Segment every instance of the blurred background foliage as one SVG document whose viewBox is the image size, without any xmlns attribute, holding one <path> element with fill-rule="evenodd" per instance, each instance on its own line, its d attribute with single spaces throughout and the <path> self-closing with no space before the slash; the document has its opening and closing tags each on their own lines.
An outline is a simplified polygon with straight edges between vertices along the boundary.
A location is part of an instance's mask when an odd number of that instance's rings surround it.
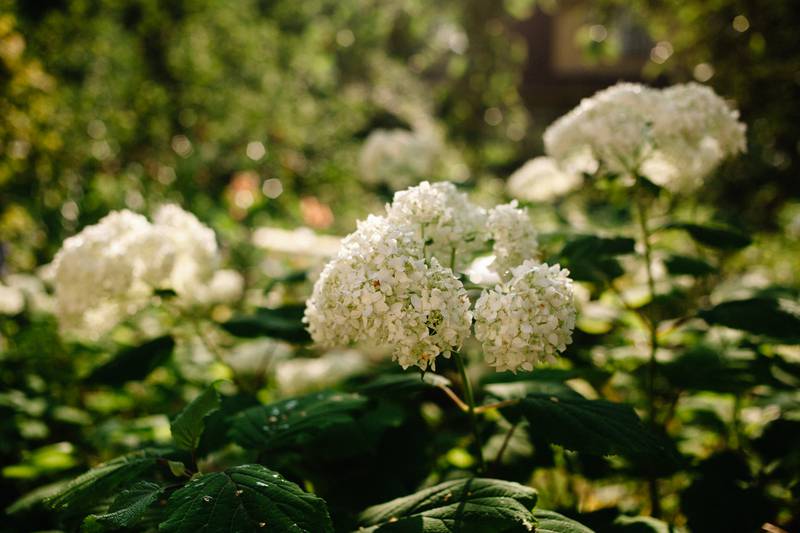
<svg viewBox="0 0 800 533">
<path fill-rule="evenodd" d="M 735 296 L 749 280 L 762 287 L 780 283 L 779 294 L 797 296 L 797 255 L 800 251 L 800 38 L 800 12 L 793 1 L 719 0 L 506 0 L 502 1 L 346 0 L 0 0 L 0 277 L 29 272 L 50 261 L 64 239 L 116 208 L 146 212 L 166 201 L 178 202 L 217 230 L 228 257 L 265 296 L 257 305 L 300 304 L 308 294 L 307 279 L 291 271 L 315 265 L 291 259 L 276 270 L 251 248 L 260 227 L 307 228 L 337 236 L 352 231 L 356 219 L 379 210 L 392 192 L 388 184 L 363 181 L 359 153 L 371 131 L 379 128 L 424 131 L 443 154 L 433 176 L 462 182 L 478 200 L 502 200 L 507 176 L 542 151 L 541 134 L 550 123 L 586 96 L 621 79 L 662 86 L 695 79 L 735 103 L 748 127 L 748 153 L 723 166 L 693 197 L 670 200 L 684 220 L 717 219 L 753 234 L 756 245 L 738 254 L 708 252 L 711 270 L 688 290 L 720 288 Z M 796 395 L 798 354 L 790 339 L 770 344 L 717 335 L 707 338 L 690 328 L 669 348 L 676 357 L 665 366 L 659 390 L 665 425 L 690 460 L 663 485 L 665 517 L 699 531 L 750 531 L 771 518 L 787 527 L 797 526 L 800 495 L 796 453 L 800 427 Z M 0 397 L 3 508 L 23 493 L 126 450 L 169 439 L 169 415 L 178 411 L 199 383 L 232 376 L 211 358 L 191 360 L 191 336 L 179 340 L 174 360 L 137 381 L 88 386 L 83 378 L 119 344 L 138 344 L 143 332 L 127 330 L 102 346 L 74 345 L 60 339 L 53 317 L 33 313 L 0 320 L 3 393 Z M 620 513 L 645 509 L 643 494 L 598 480 L 640 479 L 649 467 L 578 455 L 517 439 L 509 442 L 502 475 L 525 482 L 531 476 L 549 507 L 591 511 L 580 518 L 600 530 Z M 589 286 L 595 297 L 584 310 L 568 361 L 582 387 L 642 406 L 643 364 L 631 354 L 643 335 L 632 317 L 599 298 L 604 288 Z M 253 381 L 236 384 L 264 401 L 337 383 L 343 354 L 315 358 L 303 347 L 292 355 L 316 366 L 293 365 L 285 346 L 261 338 L 231 352 L 231 368 L 239 359 L 258 368 Z M 381 464 L 391 472 L 404 469 L 406 490 L 422 481 L 428 466 L 446 473 L 470 466 L 472 460 L 458 439 L 463 430 L 442 401 L 426 396 L 408 423 L 407 439 L 430 437 L 435 446 L 420 465 Z M 630 219 L 625 193 L 585 189 L 574 212 L 570 200 L 531 207 L 534 218 L 575 231 L 620 231 Z M 678 232 L 666 232 L 659 244 L 686 253 L 700 251 Z M 671 306 L 689 305 L 666 298 L 646 311 L 670 318 Z M 543 249 L 557 258 L 564 236 L 544 237 Z M 54 527 L 51 517 L 28 514 L 26 526 Z M 486 448 L 495 452 L 506 430 L 501 420 Z M 270 232 L 261 239 L 289 239 L 288 249 L 298 235 Z M 714 512 L 697 505 L 715 493 Z M 557 469 L 581 473 L 569 479 L 558 475 Z M 215 320 L 223 323 L 233 312 L 225 309 Z M 638 280 L 626 279 L 634 299 Z M 692 293 L 694 307 L 710 303 Z M 383 442 L 397 456 L 398 441 Z M 315 383 L 303 389 L 302 376 Z"/>
<path fill-rule="evenodd" d="M 206 220 L 221 216 L 287 225 L 306 224 L 340 232 L 352 227 L 352 220 L 382 199 L 357 179 L 357 151 L 367 134 L 376 127 L 431 127 L 459 154 L 448 175 L 490 190 L 525 160 L 541 153 L 541 133 L 551 120 L 594 91 L 619 79 L 644 80 L 659 85 L 696 78 L 737 103 L 749 128 L 749 153 L 722 170 L 700 194 L 724 211 L 759 228 L 775 228 L 775 213 L 798 192 L 800 53 L 795 33 L 798 15 L 792 2 L 697 1 L 683 2 L 512 0 L 497 3 L 350 0 L 309 2 L 180 0 L 176 1 L 2 0 L 0 7 L 0 110 L 0 224 L 9 267 L 25 270 L 49 260 L 62 238 L 114 208 L 145 210 L 153 203 L 177 199 Z"/>
</svg>

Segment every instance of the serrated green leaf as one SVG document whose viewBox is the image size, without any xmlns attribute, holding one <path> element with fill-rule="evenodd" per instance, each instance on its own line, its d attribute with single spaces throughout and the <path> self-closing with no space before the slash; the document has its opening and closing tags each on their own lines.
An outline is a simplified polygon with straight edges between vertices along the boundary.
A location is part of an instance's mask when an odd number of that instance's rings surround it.
<svg viewBox="0 0 800 533">
<path fill-rule="evenodd" d="M 532 488 L 512 482 L 483 478 L 471 478 L 449 481 L 385 503 L 368 508 L 359 515 L 358 522 L 363 533 L 451 533 L 455 531 L 462 533 L 505 533 L 533 531 L 534 521 L 532 510 L 537 500 L 537 492 Z"/>
<path fill-rule="evenodd" d="M 307 445 L 326 432 L 333 430 L 344 432 L 358 432 L 356 416 L 362 412 L 368 401 L 363 395 L 326 391 L 247 409 L 235 416 L 232 423 L 231 436 L 235 442 L 246 448 L 263 451 Z"/>
<path fill-rule="evenodd" d="M 240 337 L 270 337 L 298 344 L 311 342 L 310 336 L 302 321 L 305 305 L 288 305 L 276 309 L 260 308 L 252 315 L 244 315 L 235 317 L 221 325 L 224 329 L 233 335 Z"/>
<path fill-rule="evenodd" d="M 717 272 L 716 268 L 704 260 L 692 257 L 681 255 L 671 255 L 665 259 L 665 265 L 669 273 L 673 275 L 685 275 L 702 276 Z"/>
<path fill-rule="evenodd" d="M 794 300 L 769 298 L 752 298 L 721 303 L 709 309 L 700 312 L 699 316 L 708 323 L 712 325 L 719 325 L 748 332 L 757 335 L 763 335 L 779 339 L 793 341 L 800 340 L 800 303 Z"/>
<path fill-rule="evenodd" d="M 530 393 L 517 404 L 501 410 L 513 417 L 520 415 L 525 416 L 531 425 L 531 433 L 544 441 L 562 446 L 570 450 L 597 455 L 620 455 L 634 457 L 669 457 L 663 444 L 642 423 L 630 405 L 609 402 L 604 400 L 589 400 L 577 395 L 567 395 Z"/>
<path fill-rule="evenodd" d="M 67 484 L 57 493 L 47 500 L 49 505 L 59 511 L 72 511 L 79 514 L 87 509 L 92 509 L 97 502 L 114 494 L 117 488 L 141 477 L 156 465 L 157 460 L 170 452 L 170 449 L 146 449 L 121 456 L 100 465 L 84 473 Z"/>
<path fill-rule="evenodd" d="M 162 336 L 135 347 L 129 347 L 121 350 L 110 360 L 104 364 L 94 369 L 86 379 L 86 382 L 90 384 L 121 385 L 128 381 L 142 380 L 154 370 L 165 363 L 173 352 L 175 343 L 171 336 Z"/>
<path fill-rule="evenodd" d="M 594 531 L 580 523 L 553 511 L 537 509 L 533 514 L 537 521 L 535 529 L 536 533 L 594 533 Z"/>
<path fill-rule="evenodd" d="M 61 480 L 56 482 L 39 487 L 25 494 L 6 508 L 6 513 L 10 515 L 31 510 L 33 508 L 42 504 L 49 499 L 62 491 L 71 480 Z"/>
<path fill-rule="evenodd" d="M 244 533 L 265 531 L 309 533 L 333 533 L 333 527 L 324 501 L 315 495 L 304 492 L 295 484 L 285 479 L 279 474 L 260 465 L 245 465 L 232 468 L 225 471 L 200 476 L 172 494 L 168 502 L 166 511 L 168 518 L 159 526 L 159 531 L 167 533 L 196 533 L 200 531 L 212 531 L 216 533 Z"/>
<path fill-rule="evenodd" d="M 90 515 L 84 521 L 82 530 L 88 533 L 101 532 L 123 528 L 130 528 L 136 525 L 148 509 L 161 495 L 163 491 L 163 487 L 148 481 L 139 481 L 121 492 L 114 501 L 106 513 L 99 515 Z"/>
<path fill-rule="evenodd" d="M 688 223 L 672 223 L 665 227 L 668 229 L 681 229 L 687 232 L 693 239 L 699 243 L 709 247 L 725 250 L 736 250 L 746 247 L 752 243 L 752 239 L 747 235 L 733 228 L 720 225 L 703 225 Z"/>
<path fill-rule="evenodd" d="M 200 394 L 179 413 L 171 424 L 171 429 L 173 440 L 178 448 L 190 451 L 196 450 L 205 426 L 204 418 L 220 408 L 219 393 L 213 385 Z"/>
</svg>

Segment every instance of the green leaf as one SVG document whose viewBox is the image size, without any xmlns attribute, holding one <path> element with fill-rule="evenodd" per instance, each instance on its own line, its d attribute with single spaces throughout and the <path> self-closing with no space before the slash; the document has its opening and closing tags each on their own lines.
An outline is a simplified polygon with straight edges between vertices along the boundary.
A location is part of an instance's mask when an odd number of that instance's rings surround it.
<svg viewBox="0 0 800 533">
<path fill-rule="evenodd" d="M 686 231 L 695 241 L 706 246 L 723 250 L 737 250 L 746 247 L 752 243 L 752 239 L 747 235 L 733 228 L 720 225 L 701 225 L 689 223 L 671 223 L 664 229 L 681 229 Z"/>
<path fill-rule="evenodd" d="M 561 255 L 570 258 L 587 258 L 600 255 L 612 256 L 617 255 L 633 253 L 635 248 L 635 243 L 634 239 L 626 237 L 601 237 L 593 235 L 581 235 L 575 237 L 566 244 L 561 251 Z"/>
<path fill-rule="evenodd" d="M 40 507 L 43 503 L 59 493 L 66 487 L 70 480 L 59 480 L 59 481 L 39 487 L 25 494 L 15 501 L 9 506 L 5 510 L 7 514 L 11 515 L 22 512 L 30 511 L 35 508 Z"/>
<path fill-rule="evenodd" d="M 213 385 L 192 400 L 177 416 L 171 424 L 171 429 L 173 440 L 180 449 L 191 451 L 196 450 L 205 426 L 205 417 L 220 408 L 219 393 Z"/>
<path fill-rule="evenodd" d="M 668 524 L 660 520 L 651 517 L 637 516 L 633 517 L 629 516 L 621 515 L 614 522 L 614 533 L 671 533 L 672 529 Z"/>
<path fill-rule="evenodd" d="M 129 347 L 122 350 L 106 363 L 94 369 L 86 379 L 87 384 L 121 385 L 128 381 L 142 380 L 154 370 L 165 363 L 172 354 L 175 344 L 171 336 L 162 336 L 135 347 Z"/>
<path fill-rule="evenodd" d="M 629 238 L 621 237 L 615 237 L 607 238 L 590 235 L 582 235 L 574 238 L 565 245 L 556 259 L 563 266 L 569 268 L 573 279 L 600 283 L 604 283 L 623 274 L 624 270 L 614 256 L 633 252 L 635 241 Z"/>
<path fill-rule="evenodd" d="M 580 523 L 553 511 L 538 509 L 533 512 L 537 522 L 535 529 L 536 533 L 593 533 L 593 530 Z"/>
<path fill-rule="evenodd" d="M 754 334 L 763 335 L 786 340 L 800 340 L 800 303 L 794 300 L 769 298 L 753 298 L 749 299 L 724 302 L 714 307 L 700 312 L 699 316 L 711 325 L 719 325 L 741 330 Z"/>
<path fill-rule="evenodd" d="M 245 410 L 234 417 L 231 432 L 233 440 L 245 448 L 266 451 L 280 448 L 304 446 L 313 442 L 324 433 L 333 430 L 344 433 L 359 431 L 356 418 L 364 409 L 368 401 L 363 395 L 327 391 L 289 399 L 262 406 L 253 407 Z"/>
<path fill-rule="evenodd" d="M 665 259 L 665 264 L 669 273 L 673 275 L 683 275 L 704 276 L 716 272 L 716 268 L 704 260 L 688 256 L 680 255 L 672 255 Z"/>
<path fill-rule="evenodd" d="M 130 528 L 136 525 L 148 509 L 161 495 L 163 491 L 163 487 L 148 481 L 139 481 L 119 494 L 105 514 L 88 516 L 84 521 L 83 530 L 91 533 L 124 528 Z"/>
<path fill-rule="evenodd" d="M 531 425 L 531 430 L 539 439 L 562 446 L 570 450 L 597 455 L 612 455 L 616 454 L 633 457 L 662 457 L 667 456 L 666 448 L 642 423 L 630 405 L 609 402 L 604 400 L 589 400 L 577 395 L 530 393 L 517 404 L 501 409 L 505 413 L 509 413 L 512 417 L 518 414 L 525 416 Z"/>
<path fill-rule="evenodd" d="M 688 350 L 672 361 L 660 365 L 660 372 L 668 381 L 672 387 L 682 390 L 697 391 L 710 391 L 722 393 L 740 393 L 752 388 L 760 383 L 766 383 L 769 379 L 769 372 L 763 375 L 755 370 L 754 360 L 742 359 L 728 359 L 710 347 L 699 345 Z"/>
<path fill-rule="evenodd" d="M 431 372 L 427 372 L 421 376 L 413 373 L 393 374 L 385 374 L 380 376 L 366 384 L 356 388 L 357 392 L 370 396 L 383 396 L 392 397 L 396 396 L 407 397 L 426 390 L 434 389 L 442 385 L 447 386 L 451 384 L 450 380 L 443 376 Z"/>
<path fill-rule="evenodd" d="M 48 499 L 49 506 L 60 511 L 74 510 L 76 514 L 88 509 L 92 509 L 100 500 L 112 496 L 118 487 L 141 477 L 156 465 L 157 460 L 171 451 L 167 449 L 146 449 L 121 456 L 100 465 L 90 470 L 76 478 L 63 487 L 60 491 Z"/>
<path fill-rule="evenodd" d="M 266 308 L 260 308 L 252 315 L 244 315 L 235 317 L 221 325 L 225 330 L 238 337 L 270 337 L 298 344 L 311 342 L 310 336 L 302 322 L 305 306 L 301 305 L 289 305 L 274 309 Z"/>
<path fill-rule="evenodd" d="M 160 524 L 159 531 L 166 533 L 196 533 L 201 530 L 222 533 L 271 531 L 282 532 L 333 533 L 333 527 L 324 501 L 315 495 L 304 492 L 295 484 L 285 479 L 279 474 L 260 465 L 252 464 L 232 468 L 222 472 L 207 474 L 194 479 L 171 495 L 166 511 L 169 518 Z"/>
<path fill-rule="evenodd" d="M 531 532 L 535 522 L 531 509 L 536 505 L 537 493 L 532 488 L 512 482 L 483 478 L 470 478 L 449 481 L 388 502 L 368 508 L 359 515 L 360 533 L 451 533 L 455 531 L 462 533 L 496 533 Z"/>
</svg>

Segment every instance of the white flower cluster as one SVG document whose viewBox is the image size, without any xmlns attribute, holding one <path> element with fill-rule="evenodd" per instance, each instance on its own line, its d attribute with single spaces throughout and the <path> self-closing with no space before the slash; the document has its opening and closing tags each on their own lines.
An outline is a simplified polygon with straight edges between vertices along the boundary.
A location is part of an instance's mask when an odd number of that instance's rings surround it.
<svg viewBox="0 0 800 533">
<path fill-rule="evenodd" d="M 441 354 L 448 358 L 452 349 L 458 349 L 469 333 L 472 317 L 466 291 L 450 270 L 442 267 L 434 257 L 428 264 L 422 256 L 422 247 L 408 228 L 391 222 L 385 217 L 371 216 L 359 225 L 357 231 L 344 239 L 338 256 L 326 266 L 316 284 L 307 305 L 304 319 L 314 340 L 322 346 L 335 346 L 368 339 L 394 347 L 393 357 L 405 368 L 415 365 L 421 368 L 435 368 L 435 358 Z"/>
<path fill-rule="evenodd" d="M 580 155 L 585 155 L 587 151 L 610 171 L 623 173 L 644 172 L 653 180 L 671 188 L 679 188 L 697 183 L 717 166 L 722 160 L 745 150 L 745 125 L 739 121 L 739 115 L 708 87 L 694 83 L 674 86 L 660 90 L 637 84 L 620 83 L 583 100 L 580 105 L 553 123 L 544 134 L 546 153 L 563 164 Z"/>
<path fill-rule="evenodd" d="M 485 246 L 486 238 L 486 214 L 485 210 L 471 203 L 465 193 L 459 192 L 454 184 L 449 182 L 429 183 L 425 181 L 417 186 L 395 193 L 392 204 L 386 207 L 388 220 L 394 224 L 406 226 L 413 230 L 417 239 L 425 243 L 426 250 L 439 260 L 441 264 L 450 266 L 452 257 L 459 261 L 455 266 L 459 268 L 468 264 L 469 256 Z"/>
<path fill-rule="evenodd" d="M 450 183 L 423 184 L 396 194 L 393 204 L 387 206 L 387 217 L 371 216 L 359 224 L 356 231 L 344 239 L 337 257 L 326 265 L 307 303 L 304 320 L 315 342 L 326 347 L 344 346 L 352 342 L 370 341 L 393 348 L 393 357 L 403 367 L 435 368 L 435 360 L 440 354 L 448 358 L 452 350 L 458 350 L 471 331 L 473 317 L 467 292 L 452 270 L 441 265 L 440 257 L 451 258 L 455 250 L 456 265 L 467 264 L 493 238 L 496 257 L 492 266 L 504 274 L 510 270 L 514 277 L 508 286 L 521 286 L 514 305 L 521 306 L 532 298 L 529 308 L 538 312 L 536 333 L 524 338 L 534 343 L 528 348 L 536 354 L 545 352 L 545 343 L 551 340 L 559 347 L 568 342 L 574 322 L 574 308 L 569 319 L 565 302 L 571 303 L 571 287 L 566 272 L 554 267 L 538 267 L 531 259 L 536 253 L 536 236 L 526 212 L 518 208 L 515 202 L 493 208 L 489 214 L 473 204 Z M 493 349 L 486 355 L 490 363 L 503 369 L 530 368 L 530 360 L 513 356 L 502 358 Z M 496 314 L 497 324 L 484 312 L 483 331 L 501 327 L 502 316 Z M 558 287 L 564 299 L 559 305 L 551 294 L 551 287 Z M 552 328 L 545 330 L 552 323 L 545 315 L 551 310 L 559 313 Z M 516 327 L 524 329 L 520 311 L 516 311 Z M 518 269 L 540 273 L 526 277 Z M 492 297 L 493 292 L 483 294 L 481 300 Z M 513 344 L 520 351 L 521 337 Z M 529 291 L 522 293 L 522 284 L 527 284 Z"/>
<path fill-rule="evenodd" d="M 560 197 L 579 187 L 582 183 L 583 179 L 580 173 L 567 171 L 561 168 L 555 160 L 549 157 L 537 157 L 528 161 L 510 176 L 507 183 L 507 190 L 512 197 L 529 202 L 548 202 Z"/>
<path fill-rule="evenodd" d="M 557 353 L 564 351 L 572 339 L 571 334 L 575 324 L 575 309 L 573 301 L 572 280 L 568 277 L 569 271 L 556 265 L 539 264 L 533 261 L 527 261 L 511 270 L 512 278 L 508 283 L 498 285 L 494 290 L 484 291 L 475 306 L 475 336 L 482 344 L 487 363 L 495 367 L 498 371 L 523 369 L 531 371 L 536 363 L 554 358 Z"/>
<path fill-rule="evenodd" d="M 56 312 L 62 330 L 93 338 L 101 336 L 121 320 L 140 310 L 150 302 L 155 289 L 173 289 L 183 305 L 192 305 L 231 298 L 232 287 L 230 272 L 217 276 L 219 256 L 213 231 L 201 223 L 191 214 L 174 205 L 168 205 L 159 209 L 152 224 L 144 216 L 125 210 L 110 213 L 96 224 L 67 239 L 53 261 L 52 272 L 56 301 Z M 211 294 L 215 286 L 220 294 Z"/>
<path fill-rule="evenodd" d="M 538 244 L 537 235 L 525 210 L 518 207 L 518 201 L 514 200 L 510 203 L 497 206 L 490 210 L 487 222 L 487 227 L 494 242 L 493 251 L 495 258 L 491 268 L 503 278 L 511 269 L 536 256 Z"/>
<path fill-rule="evenodd" d="M 363 181 L 371 185 L 385 184 L 392 190 L 399 190 L 418 183 L 422 179 L 432 174 L 435 170 L 443 149 L 442 144 L 432 131 L 396 129 L 389 130 L 377 129 L 370 133 L 361 149 L 358 162 L 360 174 Z"/>
</svg>

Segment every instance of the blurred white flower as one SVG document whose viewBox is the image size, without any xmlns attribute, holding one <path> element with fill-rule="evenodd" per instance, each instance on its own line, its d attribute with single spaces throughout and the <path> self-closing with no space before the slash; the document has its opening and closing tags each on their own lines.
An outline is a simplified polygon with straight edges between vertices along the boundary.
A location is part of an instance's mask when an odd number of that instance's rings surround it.
<svg viewBox="0 0 800 533">
<path fill-rule="evenodd" d="M 397 129 L 388 130 L 377 129 L 370 133 L 361 149 L 359 157 L 359 169 L 362 180 L 372 185 L 385 184 L 392 190 L 399 190 L 418 183 L 421 179 L 429 178 L 436 168 L 443 150 L 442 143 L 433 131 L 428 129 L 413 130 Z"/>
<path fill-rule="evenodd" d="M 583 100 L 580 105 L 553 123 L 544 134 L 546 153 L 563 164 L 568 164 L 587 150 L 611 172 L 625 173 L 641 172 L 654 181 L 674 190 L 694 187 L 726 158 L 746 150 L 745 125 L 739 121 L 739 114 L 708 87 L 695 83 L 677 85 L 661 90 L 653 89 L 639 84 L 619 83 Z"/>
<path fill-rule="evenodd" d="M 255 230 L 253 237 L 254 244 L 267 250 L 290 254 L 326 257 L 335 256 L 342 240 L 338 237 L 318 234 L 308 227 L 300 227 L 292 230 L 270 227 L 262 227 Z"/>
<path fill-rule="evenodd" d="M 405 368 L 414 365 L 423 369 L 434 368 L 437 355 L 449 357 L 451 350 L 458 349 L 469 332 L 471 321 L 470 305 L 465 289 L 449 269 L 443 268 L 434 257 L 428 265 L 422 255 L 422 247 L 410 230 L 383 217 L 371 216 L 365 221 L 360 222 L 356 231 L 344 239 L 338 256 L 325 267 L 307 303 L 304 319 L 315 342 L 326 347 L 340 346 L 357 341 L 369 340 L 393 348 L 393 357 Z"/>
<path fill-rule="evenodd" d="M 484 209 L 470 202 L 466 193 L 461 192 L 450 182 L 431 183 L 424 181 L 417 186 L 395 193 L 392 203 L 387 206 L 387 218 L 391 223 L 404 226 L 411 229 L 418 240 L 425 243 L 428 252 L 438 259 L 441 264 L 449 266 L 453 258 L 456 262 L 456 270 L 469 264 L 474 253 L 484 248 L 488 236 L 486 230 L 486 213 Z"/>
<path fill-rule="evenodd" d="M 318 358 L 297 358 L 289 359 L 279 362 L 276 368 L 275 377 L 278 388 L 283 396 L 294 396 L 327 388 L 337 385 L 346 379 L 362 372 L 367 368 L 367 359 L 360 352 L 353 350 L 339 350 L 329 352 Z"/>
<path fill-rule="evenodd" d="M 531 371 L 538 362 L 554 359 L 558 352 L 563 352 L 572 340 L 572 334 L 575 324 L 575 310 L 573 299 L 572 281 L 568 276 L 569 272 L 558 265 L 549 266 L 531 261 L 527 261 L 511 271 L 512 277 L 509 282 L 499 285 L 493 290 L 484 291 L 475 306 L 475 336 L 483 345 L 486 362 L 500 371 L 507 370 L 516 371 L 520 369 Z"/>
<path fill-rule="evenodd" d="M 221 274 L 215 283 L 214 276 L 220 260 L 214 232 L 193 215 L 174 205 L 167 205 L 159 209 L 152 224 L 145 217 L 127 210 L 112 212 L 94 225 L 86 227 L 78 234 L 65 240 L 52 265 L 51 273 L 55 290 L 56 311 L 62 331 L 92 338 L 101 336 L 125 318 L 137 312 L 150 303 L 155 289 L 171 289 L 175 291 L 181 304 L 211 303 L 216 296 L 230 298 L 237 285 L 230 273 Z"/>
<path fill-rule="evenodd" d="M 53 297 L 47 291 L 44 282 L 40 277 L 30 274 L 12 274 L 5 277 L 5 282 L 10 287 L 20 290 L 24 296 L 28 310 L 37 313 L 53 313 L 55 304 Z"/>
<path fill-rule="evenodd" d="M 174 258 L 167 285 L 180 295 L 191 299 L 191 294 L 199 284 L 205 283 L 211 278 L 219 263 L 218 249 L 215 235 L 212 229 L 204 225 L 192 214 L 173 204 L 160 207 L 154 217 L 154 229 L 162 239 L 157 245 L 165 245 L 172 250 Z"/>
<path fill-rule="evenodd" d="M 213 273 L 211 279 L 195 285 L 191 291 L 187 291 L 181 298 L 182 303 L 197 305 L 232 304 L 242 297 L 244 286 L 244 279 L 241 274 L 233 270 L 226 269 L 222 269 Z"/>
<path fill-rule="evenodd" d="M 474 260 L 464 272 L 472 283 L 480 285 L 493 285 L 500 282 L 500 276 L 491 268 L 495 260 L 495 256 L 489 255 L 479 257 Z"/>
<path fill-rule="evenodd" d="M 501 278 L 506 277 L 510 270 L 527 260 L 534 258 L 537 254 L 538 241 L 536 232 L 526 210 L 519 208 L 517 201 L 513 200 L 512 202 L 494 207 L 489 211 L 487 227 L 494 242 L 492 251 L 496 257 L 490 268 L 499 274 Z"/>
<path fill-rule="evenodd" d="M 25 307 L 25 297 L 22 291 L 18 288 L 5 285 L 0 282 L 0 315 L 8 315 L 12 316 L 21 313 Z"/>
<path fill-rule="evenodd" d="M 556 161 L 549 157 L 537 157 L 527 162 L 510 176 L 507 185 L 508 193 L 513 197 L 523 201 L 534 202 L 547 202 L 562 196 L 579 187 L 584 179 L 578 172 L 568 172 L 561 169 Z"/>
</svg>

